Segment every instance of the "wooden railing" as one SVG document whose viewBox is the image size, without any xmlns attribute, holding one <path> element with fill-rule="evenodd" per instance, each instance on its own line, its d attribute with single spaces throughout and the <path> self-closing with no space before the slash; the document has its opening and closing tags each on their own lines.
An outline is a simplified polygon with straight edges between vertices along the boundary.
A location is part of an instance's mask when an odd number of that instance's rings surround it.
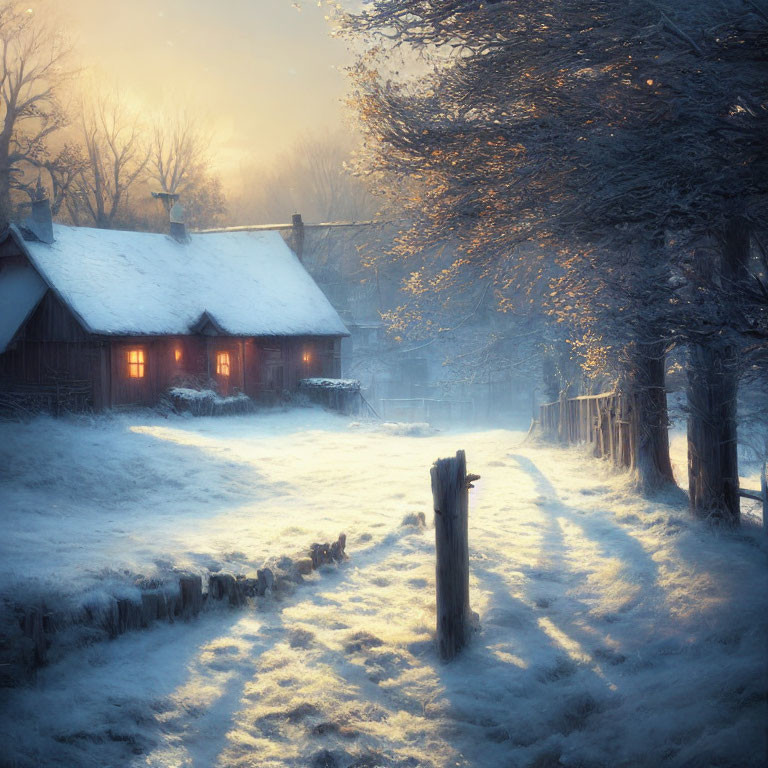
<svg viewBox="0 0 768 768">
<path fill-rule="evenodd" d="M 764 532 L 768 535 L 768 461 L 763 463 L 760 475 L 761 485 L 761 491 L 756 491 L 740 488 L 739 493 L 740 497 L 760 502 L 762 506 L 762 519 Z"/>
<path fill-rule="evenodd" d="M 606 393 L 569 398 L 562 397 L 559 401 L 540 405 L 540 425 L 544 437 L 566 444 L 586 443 L 594 446 L 594 456 L 609 458 L 618 466 L 633 468 L 635 460 L 636 430 L 632 397 L 618 392 Z"/>
<path fill-rule="evenodd" d="M 34 384 L 6 382 L 0 385 L 0 414 L 21 417 L 44 411 L 57 415 L 63 412 L 80 412 L 92 407 L 93 397 L 92 385 L 90 381 L 51 377 L 51 379 L 43 383 Z"/>
</svg>

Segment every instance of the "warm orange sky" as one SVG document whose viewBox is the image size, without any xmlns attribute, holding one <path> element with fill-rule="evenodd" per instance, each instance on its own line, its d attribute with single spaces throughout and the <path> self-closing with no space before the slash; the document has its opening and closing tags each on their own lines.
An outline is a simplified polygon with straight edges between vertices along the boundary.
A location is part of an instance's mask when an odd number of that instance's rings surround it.
<svg viewBox="0 0 768 768">
<path fill-rule="evenodd" d="M 78 58 L 153 110 L 169 98 L 191 101 L 196 111 L 206 111 L 216 128 L 219 146 L 214 148 L 217 164 L 225 175 L 250 160 L 265 161 L 289 147 L 301 135 L 335 129 L 350 122 L 341 103 L 348 83 L 342 68 L 351 60 L 343 42 L 330 36 L 325 3 L 320 8 L 314 0 L 106 0 L 54 0 L 70 31 Z"/>
</svg>

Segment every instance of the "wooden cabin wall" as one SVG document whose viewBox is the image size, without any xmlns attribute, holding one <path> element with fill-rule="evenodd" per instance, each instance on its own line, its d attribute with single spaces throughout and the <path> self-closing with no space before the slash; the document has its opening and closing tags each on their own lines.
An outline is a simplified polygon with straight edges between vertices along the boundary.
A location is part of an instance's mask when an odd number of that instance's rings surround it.
<svg viewBox="0 0 768 768">
<path fill-rule="evenodd" d="M 246 383 L 246 394 L 260 402 L 269 403 L 277 402 L 281 399 L 286 386 L 285 370 L 286 366 L 286 353 L 284 339 L 277 337 L 259 337 L 251 340 L 252 344 L 246 347 L 246 355 L 247 371 L 250 378 Z"/>
<path fill-rule="evenodd" d="M 322 377 L 327 378 L 338 378 L 341 374 L 341 339 L 332 337 L 310 337 L 299 342 L 301 368 L 302 374 L 300 378 Z M 308 354 L 309 359 L 305 362 L 304 355 Z"/>
<path fill-rule="evenodd" d="M 170 345 L 166 338 L 128 337 L 111 340 L 110 351 L 110 403 L 112 407 L 139 405 L 152 405 L 157 401 L 163 391 L 162 384 L 164 371 L 167 367 L 164 363 L 164 353 L 170 353 Z M 130 377 L 129 355 L 134 351 L 141 354 L 142 363 L 137 377 Z"/>
<path fill-rule="evenodd" d="M 244 374 L 243 355 L 244 343 L 242 339 L 231 337 L 206 337 L 207 345 L 207 358 L 209 362 L 210 376 L 211 380 L 215 382 L 216 390 L 221 396 L 230 396 L 246 390 Z M 227 376 L 219 370 L 219 359 L 220 355 L 228 355 L 229 373 Z"/>
<path fill-rule="evenodd" d="M 263 368 L 264 353 L 260 345 L 256 339 L 252 338 L 242 339 L 243 351 L 243 363 L 244 393 L 255 400 L 260 398 L 262 372 Z"/>
<path fill-rule="evenodd" d="M 281 399 L 285 391 L 297 391 L 299 379 L 317 377 L 338 378 L 341 372 L 341 339 L 333 337 L 258 337 L 244 341 L 244 358 L 245 394 L 264 402 L 275 402 Z"/>
<path fill-rule="evenodd" d="M 109 346 L 103 341 L 86 333 L 71 313 L 50 290 L 45 295 L 38 306 L 5 353 L 0 356 L 0 381 L 5 389 L 13 390 L 21 387 L 31 390 L 59 389 L 63 392 L 70 387 L 84 394 L 77 400 L 87 407 L 104 407 L 103 362 Z"/>
<path fill-rule="evenodd" d="M 241 392 L 258 394 L 260 385 L 251 383 L 258 375 L 261 356 L 253 341 L 232 337 L 189 336 L 185 337 L 123 337 L 113 340 L 111 351 L 112 405 L 146 405 L 154 403 L 172 386 L 183 386 L 197 388 L 214 387 L 221 396 L 229 396 Z M 131 377 L 129 353 L 133 350 L 143 351 L 144 368 L 142 377 Z M 249 347 L 248 364 L 249 374 L 247 378 L 243 360 L 247 345 Z M 229 374 L 225 374 L 224 360 L 219 356 L 228 354 Z"/>
<path fill-rule="evenodd" d="M 313 377 L 339 377 L 341 369 L 340 355 L 341 340 L 333 337 L 269 337 L 243 338 L 212 336 L 146 337 L 99 337 L 86 334 L 66 307 L 49 292 L 22 331 L 12 348 L 0 357 L 0 378 L 6 386 L 10 381 L 26 385 L 47 385 L 54 380 L 68 380 L 88 383 L 87 405 L 97 410 L 113 407 L 154 405 L 171 386 L 206 387 L 213 383 L 222 396 L 243 392 L 257 401 L 270 403 L 280 401 L 285 391 L 296 391 L 299 379 Z M 129 354 L 130 350 L 142 350 L 144 363 L 142 377 L 129 376 Z M 217 372 L 217 354 L 229 353 L 229 377 Z"/>
<path fill-rule="evenodd" d="M 90 335 L 85 331 L 69 309 L 49 290 L 45 295 L 21 332 L 25 338 L 40 341 L 87 342 L 91 339 Z"/>
<path fill-rule="evenodd" d="M 110 351 L 110 400 L 112 406 L 149 405 L 156 403 L 168 389 L 175 386 L 201 388 L 209 386 L 209 379 L 215 371 L 215 362 L 209 367 L 209 356 L 215 348 L 208 337 L 178 336 L 162 336 L 158 337 L 121 337 L 112 339 Z M 133 377 L 131 373 L 130 355 L 132 351 L 140 351 L 144 357 L 143 376 Z"/>
<path fill-rule="evenodd" d="M 300 337 L 285 339 L 284 345 L 286 364 L 286 388 L 292 391 L 297 390 L 299 379 L 320 377 L 337 378 L 340 374 L 340 342 L 332 337 Z"/>
</svg>

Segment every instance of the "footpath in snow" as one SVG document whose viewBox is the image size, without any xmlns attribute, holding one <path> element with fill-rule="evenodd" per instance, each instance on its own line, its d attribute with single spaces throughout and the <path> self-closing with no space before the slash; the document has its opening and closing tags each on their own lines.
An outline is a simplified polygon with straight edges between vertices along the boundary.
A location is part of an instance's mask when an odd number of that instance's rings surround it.
<svg viewBox="0 0 768 768">
<path fill-rule="evenodd" d="M 624 477 L 576 452 L 523 443 L 523 433 L 501 430 L 420 436 L 307 410 L 216 419 L 168 419 L 138 416 L 0 426 L 0 488 L 4 533 L 0 553 L 3 582 L 17 592 L 55 584 L 74 597 L 133 576 L 179 568 L 241 570 L 258 567 L 265 558 L 346 531 L 349 563 L 324 569 L 290 594 L 242 611 L 206 613 L 193 622 L 163 625 L 74 651 L 40 672 L 33 687 L 0 690 L 0 766 L 262 767 L 487 766 L 506 768 L 762 765 L 766 758 L 766 546 L 761 533 L 749 524 L 738 533 L 717 533 L 692 520 L 679 500 L 644 501 L 631 492 Z M 419 511 L 431 522 L 430 464 L 465 448 L 470 471 L 482 474 L 470 501 L 471 603 L 482 625 L 466 652 L 450 666 L 439 663 L 434 648 L 434 530 L 412 524 Z"/>
</svg>

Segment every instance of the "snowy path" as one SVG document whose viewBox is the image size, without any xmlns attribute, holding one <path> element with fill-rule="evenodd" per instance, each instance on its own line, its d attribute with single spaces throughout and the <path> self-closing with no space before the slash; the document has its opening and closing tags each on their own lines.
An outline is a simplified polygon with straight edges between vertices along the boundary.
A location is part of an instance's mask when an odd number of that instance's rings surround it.
<svg viewBox="0 0 768 768">
<path fill-rule="evenodd" d="M 162 626 L 79 651 L 41 672 L 36 688 L 0 692 L 0 737 L 14 766 L 292 767 L 305 766 L 536 766 L 759 766 L 766 755 L 766 568 L 764 543 L 749 532 L 719 536 L 690 521 L 684 508 L 643 501 L 629 492 L 623 478 L 573 452 L 521 444 L 522 434 L 502 431 L 414 438 L 356 429 L 323 417 L 317 424 L 266 441 L 247 419 L 140 425 L 165 446 L 156 456 L 157 471 L 168 473 L 179 444 L 201 450 L 198 469 L 213 483 L 211 463 L 229 450 L 237 467 L 219 467 L 220 476 L 242 484 L 241 466 L 263 478 L 250 499 L 227 497 L 207 516 L 195 508 L 195 537 L 173 539 L 186 558 L 207 548 L 220 559 L 239 534 L 245 541 L 265 538 L 301 546 L 315 529 L 350 532 L 350 562 L 328 569 L 279 602 L 252 611 L 208 614 L 185 626 Z M 481 474 L 470 505 L 471 599 L 482 625 L 470 648 L 450 667 L 437 662 L 432 643 L 434 618 L 434 531 L 399 525 L 406 513 L 429 510 L 429 464 L 464 447 L 470 470 Z M 178 465 L 180 484 L 196 467 Z M 207 540 L 217 530 L 222 540 Z"/>
</svg>

